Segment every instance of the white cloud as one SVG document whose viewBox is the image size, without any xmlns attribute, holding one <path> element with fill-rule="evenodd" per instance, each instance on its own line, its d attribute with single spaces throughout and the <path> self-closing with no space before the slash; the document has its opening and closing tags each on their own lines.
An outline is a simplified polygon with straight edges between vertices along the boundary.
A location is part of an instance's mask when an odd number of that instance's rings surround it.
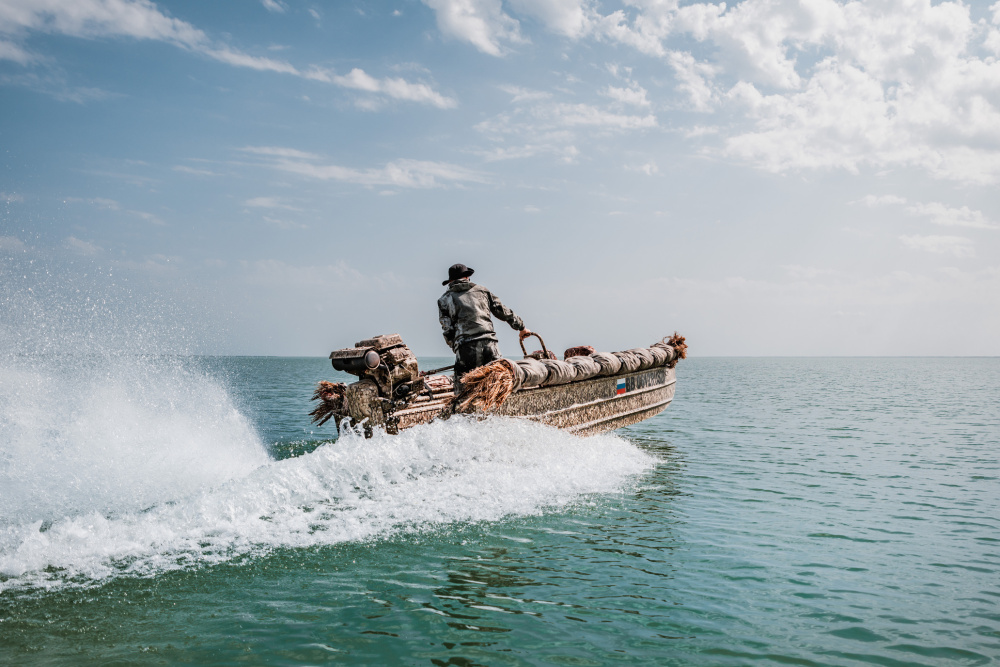
<svg viewBox="0 0 1000 667">
<path fill-rule="evenodd" d="M 523 41 L 519 32 L 519 23 L 504 12 L 500 0 L 423 0 L 424 4 L 434 10 L 438 26 L 442 33 L 459 40 L 469 42 L 482 52 L 496 56 L 503 55 L 506 51 L 503 42 L 518 43 Z"/>
<path fill-rule="evenodd" d="M 970 257 L 975 255 L 974 245 L 971 239 L 954 236 L 917 235 L 909 236 L 904 235 L 899 237 L 905 247 L 938 254 L 949 254 L 959 257 Z"/>
<path fill-rule="evenodd" d="M 303 160 L 317 160 L 321 158 L 319 155 L 302 151 L 295 149 L 280 147 L 258 146 L 247 146 L 238 150 L 249 153 L 260 155 Z"/>
<path fill-rule="evenodd" d="M 697 62 L 690 53 L 673 51 L 669 53 L 668 59 L 677 79 L 677 90 L 684 94 L 693 110 L 703 112 L 712 110 L 716 102 L 716 95 L 710 83 L 711 78 L 716 75 L 716 68 L 709 64 Z"/>
<path fill-rule="evenodd" d="M 300 211 L 303 209 L 284 203 L 279 197 L 257 197 L 249 199 L 245 202 L 246 206 L 257 208 L 276 209 L 280 209 L 292 211 Z"/>
<path fill-rule="evenodd" d="M 594 10 L 585 3 L 575 0 L 508 0 L 509 4 L 519 13 L 537 19 L 551 30 L 557 33 L 573 39 L 578 39 L 590 33 L 594 27 L 594 22 L 598 15 Z"/>
<path fill-rule="evenodd" d="M 649 176 L 659 173 L 658 165 L 654 161 L 650 161 L 641 165 L 625 167 L 627 170 L 642 173 Z"/>
<path fill-rule="evenodd" d="M 622 104 L 643 107 L 651 106 L 647 96 L 647 91 L 636 83 L 626 88 L 611 86 L 609 85 L 601 94 Z"/>
<path fill-rule="evenodd" d="M 456 102 L 438 93 L 426 84 L 409 82 L 401 78 L 374 79 L 358 68 L 344 76 L 339 76 L 317 67 L 302 70 L 285 61 L 249 54 L 213 40 L 203 31 L 184 21 L 165 15 L 151 0 L 3 0 L 0 4 L 0 35 L 8 36 L 0 41 L 0 59 L 12 60 L 26 64 L 34 58 L 10 38 L 21 39 L 29 32 L 60 34 L 89 39 L 117 37 L 163 41 L 232 66 L 285 74 L 331 83 L 348 88 L 382 94 L 395 99 L 431 104 L 440 108 L 452 108 Z M 275 0 L 261 0 L 269 11 L 284 11 L 286 5 Z"/>
<path fill-rule="evenodd" d="M 0 236 L 0 250 L 8 252 L 23 251 L 26 246 L 20 239 L 10 236 Z"/>
<path fill-rule="evenodd" d="M 10 60 L 22 64 L 27 64 L 34 60 L 33 56 L 18 45 L 12 42 L 4 40 L 0 40 L 0 60 Z"/>
<path fill-rule="evenodd" d="M 117 95 L 96 87 L 73 86 L 68 83 L 65 76 L 59 72 L 48 71 L 43 73 L 34 72 L 6 73 L 0 75 L 0 84 L 7 85 L 22 86 L 50 96 L 62 102 L 72 102 L 82 104 L 91 101 L 107 99 Z"/>
<path fill-rule="evenodd" d="M 425 83 L 411 83 L 402 78 L 388 78 L 378 79 L 371 76 L 359 68 L 354 68 L 346 75 L 338 75 L 322 69 L 316 68 L 309 71 L 306 76 L 311 79 L 332 83 L 345 88 L 384 95 L 396 99 L 430 104 L 442 109 L 453 108 L 458 104 L 454 99 L 442 95 Z"/>
<path fill-rule="evenodd" d="M 32 31 L 91 39 L 110 37 L 126 37 L 167 42 L 232 65 L 260 70 L 299 74 L 291 64 L 271 59 L 248 55 L 225 45 L 214 43 L 203 31 L 184 21 L 165 15 L 150 0 L 5 0 L 0 6 L 0 33 L 20 37 Z M 10 52 L 7 48 L 0 53 Z"/>
<path fill-rule="evenodd" d="M 93 256 L 102 252 L 102 248 L 101 248 L 95 244 L 71 236 L 64 239 L 64 245 L 73 252 L 86 256 Z"/>
<path fill-rule="evenodd" d="M 893 195 L 883 195 L 879 196 L 873 195 L 867 195 L 859 201 L 868 207 L 872 207 L 888 205 L 898 205 L 905 204 L 907 200 L 901 197 Z"/>
<path fill-rule="evenodd" d="M 694 138 L 717 135 L 720 133 L 720 128 L 716 126 L 694 125 L 683 130 L 684 136 L 688 138 Z"/>
<path fill-rule="evenodd" d="M 210 170 L 195 168 L 183 165 L 177 165 L 171 168 L 172 170 L 193 175 L 210 176 L 218 176 L 219 174 Z"/>
<path fill-rule="evenodd" d="M 959 208 L 952 208 L 936 202 L 918 203 L 906 208 L 906 212 L 912 215 L 928 217 L 935 224 L 946 226 L 954 226 L 984 229 L 1000 229 L 1000 225 L 992 222 L 980 211 L 971 209 L 966 206 Z"/>
<path fill-rule="evenodd" d="M 639 107 L 648 106 L 645 89 L 630 81 L 628 88 L 609 86 L 604 92 L 614 102 L 601 106 L 584 103 L 571 103 L 554 101 L 552 93 L 513 86 L 501 86 L 501 90 L 511 95 L 512 109 L 475 124 L 476 129 L 497 145 L 485 150 L 475 151 L 489 161 L 523 158 L 541 154 L 557 155 L 562 163 L 574 163 L 580 153 L 577 144 L 578 135 L 583 133 L 604 134 L 646 130 L 658 127 L 657 115 L 648 112 L 639 114 L 622 112 L 625 100 Z"/>
<path fill-rule="evenodd" d="M 490 150 L 474 151 L 488 162 L 492 162 L 533 157 L 537 155 L 548 154 L 559 156 L 562 162 L 569 163 L 574 162 L 580 151 L 574 145 L 563 145 L 556 143 L 544 143 L 542 144 L 529 144 L 506 147 L 496 147 Z"/>
<path fill-rule="evenodd" d="M 863 166 L 885 167 L 916 166 L 940 178 L 983 184 L 1000 180 L 1000 111 L 997 106 L 1000 89 L 1000 62 L 974 56 L 979 37 L 966 6 L 951 1 L 932 5 L 929 0 L 895 0 L 880 4 L 822 2 L 786 7 L 748 0 L 733 10 L 733 15 L 755 8 L 770 18 L 761 24 L 780 31 L 758 44 L 760 50 L 745 48 L 741 51 L 752 66 L 747 72 L 731 65 L 726 71 L 742 78 L 726 95 L 756 127 L 729 138 L 724 152 L 773 171 L 801 168 L 840 168 L 855 172 Z M 727 12 L 705 36 L 725 45 L 720 29 L 746 48 L 755 29 L 726 21 Z M 807 57 L 810 48 L 825 54 L 814 67 L 797 67 L 796 55 Z"/>
<path fill-rule="evenodd" d="M 336 165 L 319 165 L 282 161 L 275 166 L 279 169 L 323 180 L 336 180 L 364 185 L 389 185 L 413 188 L 425 188 L 438 187 L 450 183 L 474 182 L 479 183 L 486 182 L 486 178 L 477 172 L 456 165 L 438 162 L 403 159 L 390 162 L 381 168 L 369 169 L 360 169 L 348 168 Z"/>
<path fill-rule="evenodd" d="M 90 38 L 110 36 L 125 36 L 140 39 L 162 40 L 193 49 L 208 42 L 204 33 L 186 22 L 163 15 L 150 0 L 5 0 L 0 6 L 0 32 L 7 34 L 18 34 L 28 30 Z"/>
<path fill-rule="evenodd" d="M 134 210 L 127 210 L 126 212 L 139 218 L 151 224 L 162 226 L 166 224 L 162 219 L 155 215 L 144 211 Z"/>
<path fill-rule="evenodd" d="M 267 71 L 298 76 L 304 76 L 297 68 L 287 62 L 275 60 L 271 58 L 250 55 L 239 51 L 224 47 L 218 48 L 206 48 L 199 51 L 221 62 L 238 67 L 244 67 L 260 71 Z"/>
<path fill-rule="evenodd" d="M 507 85 L 503 85 L 498 88 L 512 96 L 512 102 L 516 103 L 530 101 L 537 101 L 551 98 L 552 94 L 545 91 L 536 91 L 517 86 Z"/>
<path fill-rule="evenodd" d="M 655 115 L 649 114 L 642 116 L 622 114 L 607 111 L 591 105 L 581 103 L 577 104 L 557 103 L 536 109 L 536 115 L 551 121 L 556 125 L 561 127 L 592 126 L 622 129 L 624 130 L 656 127 L 657 123 Z"/>
<path fill-rule="evenodd" d="M 484 174 L 456 165 L 441 162 L 401 159 L 390 162 L 380 168 L 359 169 L 335 165 L 317 163 L 316 156 L 291 149 L 269 147 L 262 149 L 248 147 L 241 150 L 274 157 L 265 165 L 278 170 L 320 180 L 332 180 L 368 186 L 393 186 L 411 188 L 431 188 L 464 183 L 484 183 L 488 180 Z M 261 206 L 278 201 L 264 197 L 254 200 Z M 300 157 L 297 153 L 308 157 Z"/>
<path fill-rule="evenodd" d="M 501 56 L 506 35 L 519 35 L 516 14 L 536 19 L 544 29 L 574 40 L 592 39 L 616 42 L 650 56 L 666 60 L 673 70 L 678 91 L 694 111 L 720 114 L 718 145 L 708 144 L 709 151 L 773 172 L 808 169 L 917 168 L 937 178 L 982 185 L 1000 182 L 1000 4 L 990 6 L 991 20 L 972 21 L 970 7 L 959 0 L 884 0 L 878 3 L 855 0 L 746 0 L 734 3 L 693 2 L 682 5 L 675 0 L 623 0 L 623 9 L 598 11 L 601 5 L 590 0 L 508 0 L 509 15 L 497 0 L 426 0 L 437 13 L 439 25 L 485 52 Z M 475 28 L 446 27 L 445 15 L 475 17 Z M 687 43 L 691 38 L 702 43 L 697 59 Z M 684 41 L 684 49 L 669 48 Z"/>
<path fill-rule="evenodd" d="M 262 5 L 270 12 L 277 13 L 283 13 L 287 11 L 287 5 L 279 0 L 261 0 Z"/>
<path fill-rule="evenodd" d="M 999 225 L 988 219 L 981 211 L 970 209 L 967 205 L 959 208 L 950 207 L 940 202 L 932 202 L 924 203 L 916 202 L 905 207 L 904 212 L 911 216 L 929 218 L 932 223 L 944 226 L 953 226 L 984 229 L 1000 229 Z M 873 195 L 868 195 L 859 201 L 869 207 L 892 205 L 904 206 L 909 202 L 904 198 L 892 195 L 877 196 Z"/>
</svg>

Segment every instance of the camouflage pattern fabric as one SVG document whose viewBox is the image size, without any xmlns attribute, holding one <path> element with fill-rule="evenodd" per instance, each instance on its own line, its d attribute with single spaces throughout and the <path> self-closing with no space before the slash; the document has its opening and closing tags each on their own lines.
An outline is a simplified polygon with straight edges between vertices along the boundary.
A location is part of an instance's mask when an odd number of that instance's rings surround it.
<svg viewBox="0 0 1000 667">
<path fill-rule="evenodd" d="M 524 329 L 524 322 L 504 305 L 486 288 L 466 280 L 459 280 L 450 284 L 448 290 L 438 299 L 439 317 L 445 339 L 450 348 L 458 354 L 461 346 L 472 341 L 484 340 L 497 341 L 491 315 L 507 323 L 514 329 L 519 331 Z"/>
<path fill-rule="evenodd" d="M 480 339 L 461 344 L 456 352 L 455 377 L 455 389 L 457 395 L 461 390 L 461 377 L 467 372 L 501 358 L 496 341 L 487 339 Z"/>
</svg>

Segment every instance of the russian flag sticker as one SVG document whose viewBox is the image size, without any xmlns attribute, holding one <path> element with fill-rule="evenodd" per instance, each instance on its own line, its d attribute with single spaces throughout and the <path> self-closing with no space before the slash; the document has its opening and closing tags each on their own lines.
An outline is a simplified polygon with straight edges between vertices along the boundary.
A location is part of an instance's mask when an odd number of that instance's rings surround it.
<svg viewBox="0 0 1000 667">
<path fill-rule="evenodd" d="M 624 378 L 617 380 L 616 389 L 616 395 L 621 395 L 626 393 L 626 380 Z"/>
</svg>

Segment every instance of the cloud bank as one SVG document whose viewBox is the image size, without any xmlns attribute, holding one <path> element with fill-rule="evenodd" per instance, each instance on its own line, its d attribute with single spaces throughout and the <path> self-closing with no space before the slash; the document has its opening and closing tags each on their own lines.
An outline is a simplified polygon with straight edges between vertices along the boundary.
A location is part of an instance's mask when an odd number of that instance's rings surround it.
<svg viewBox="0 0 1000 667">
<path fill-rule="evenodd" d="M 500 58 L 525 41 L 520 20 L 528 19 L 571 41 L 590 40 L 617 44 L 663 62 L 674 75 L 675 89 L 690 111 L 707 116 L 703 125 L 714 123 L 721 143 L 707 151 L 773 172 L 808 169 L 916 168 L 938 178 L 982 186 L 1000 181 L 1000 1 L 991 6 L 987 15 L 974 20 L 969 6 L 956 1 L 898 0 L 871 2 L 824 0 L 745 0 L 736 4 L 647 0 L 601 3 L 589 0 L 511 0 L 503 6 L 498 0 L 424 0 L 435 13 L 442 32 Z"/>
</svg>

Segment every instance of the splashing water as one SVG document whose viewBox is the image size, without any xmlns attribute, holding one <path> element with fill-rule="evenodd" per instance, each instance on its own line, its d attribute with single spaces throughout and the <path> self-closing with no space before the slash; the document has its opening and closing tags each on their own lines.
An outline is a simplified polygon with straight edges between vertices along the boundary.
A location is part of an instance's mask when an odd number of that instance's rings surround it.
<svg viewBox="0 0 1000 667">
<path fill-rule="evenodd" d="M 240 411 L 232 393 L 184 354 L 184 327 L 175 333 L 160 302 L 140 303 L 120 284 L 57 280 L 34 264 L 5 269 L 0 261 L 0 302 L 7 314 L 0 327 L 0 413 L 0 590 L 30 591 L 45 588 L 95 584 L 115 576 L 150 576 L 167 570 L 210 564 L 285 547 L 302 547 L 371 539 L 460 522 L 488 521 L 535 514 L 579 501 L 588 494 L 621 491 L 633 476 L 653 466 L 654 460 L 629 442 L 611 434 L 583 439 L 535 423 L 505 419 L 479 421 L 457 418 L 367 440 L 348 429 L 340 439 L 297 458 L 273 461 L 250 420 Z M 168 350 L 179 356 L 149 355 Z"/>
<path fill-rule="evenodd" d="M 144 576 L 197 564 L 210 564 L 279 547 L 303 547 L 369 539 L 456 522 L 491 521 L 514 515 L 531 515 L 578 501 L 585 494 L 619 491 L 632 476 L 653 466 L 653 458 L 614 434 L 583 439 L 527 421 L 507 419 L 479 421 L 457 418 L 415 428 L 393 437 L 378 433 L 370 441 L 349 430 L 337 441 L 299 458 L 262 463 L 261 450 L 251 438 L 239 446 L 208 447 L 214 460 L 207 465 L 187 450 L 160 456 L 161 465 L 176 472 L 159 485 L 159 503 L 145 508 L 131 489 L 145 486 L 156 470 L 141 456 L 132 456 L 124 466 L 99 454 L 91 469 L 114 465 L 109 477 L 121 481 L 123 491 L 104 495 L 83 483 L 56 505 L 47 503 L 48 519 L 24 496 L 14 503 L 15 521 L 4 511 L 5 530 L 0 550 L 0 572 L 9 579 L 0 586 L 26 588 L 97 582 L 121 574 Z M 145 447 L 165 447 L 171 443 L 149 436 L 142 442 Z M 224 438 L 239 433 L 239 419 L 233 418 L 228 433 L 216 432 Z M 72 474 L 64 470 L 60 484 Z"/>
</svg>

